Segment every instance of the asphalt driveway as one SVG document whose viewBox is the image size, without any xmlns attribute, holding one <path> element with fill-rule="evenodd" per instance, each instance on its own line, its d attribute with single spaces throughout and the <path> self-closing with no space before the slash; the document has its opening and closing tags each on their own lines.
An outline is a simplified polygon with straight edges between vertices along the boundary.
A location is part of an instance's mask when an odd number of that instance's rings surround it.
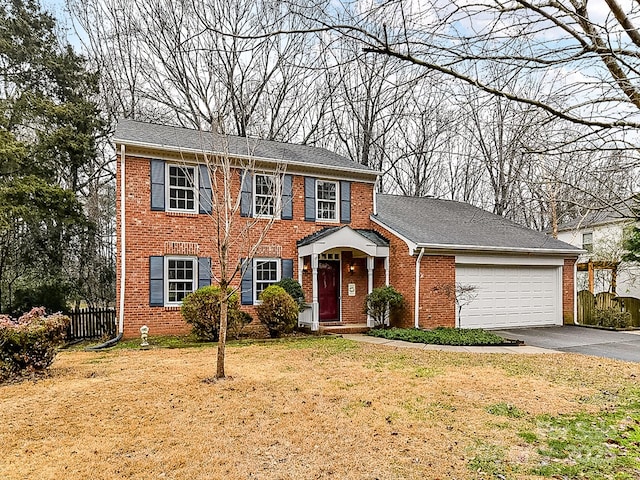
<svg viewBox="0 0 640 480">
<path fill-rule="evenodd" d="M 526 345 L 539 347 L 558 351 L 578 353 L 635 362 L 640 362 L 640 331 L 628 332 L 618 332 L 566 325 L 567 326 L 544 327 L 511 329 L 493 331 L 498 335 L 511 339 L 523 340 Z"/>
</svg>

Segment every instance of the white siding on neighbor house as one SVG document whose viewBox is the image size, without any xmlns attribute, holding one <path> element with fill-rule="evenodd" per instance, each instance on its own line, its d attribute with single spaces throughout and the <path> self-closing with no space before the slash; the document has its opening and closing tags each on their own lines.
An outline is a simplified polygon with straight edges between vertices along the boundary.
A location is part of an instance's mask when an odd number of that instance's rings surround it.
<svg viewBox="0 0 640 480">
<path fill-rule="evenodd" d="M 619 256 L 622 252 L 622 239 L 625 226 L 632 225 L 633 221 L 622 221 L 622 222 L 583 228 L 576 230 L 558 232 L 558 239 L 578 247 L 582 248 L 583 233 L 593 233 L 593 251 L 595 255 L 607 255 L 607 253 L 613 257 Z M 640 266 L 627 262 L 621 262 L 618 269 L 616 293 L 620 296 L 630 296 L 640 298 Z M 594 293 L 606 292 L 610 291 L 611 277 L 611 270 L 594 270 Z M 578 291 L 588 289 L 588 271 L 577 271 L 576 283 Z M 587 262 L 590 255 L 584 254 L 578 258 L 578 263 Z"/>
<path fill-rule="evenodd" d="M 483 265 L 456 264 L 456 283 L 464 285 L 472 285 L 477 287 L 476 296 L 468 305 L 462 307 L 460 319 L 460 328 L 504 328 L 553 325 L 562 325 L 562 270 L 561 266 Z"/>
</svg>

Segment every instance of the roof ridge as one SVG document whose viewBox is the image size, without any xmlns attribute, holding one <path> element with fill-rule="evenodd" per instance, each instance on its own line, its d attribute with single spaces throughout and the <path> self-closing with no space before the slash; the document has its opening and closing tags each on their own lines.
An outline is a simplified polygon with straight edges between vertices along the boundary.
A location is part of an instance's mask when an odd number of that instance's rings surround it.
<svg viewBox="0 0 640 480">
<path fill-rule="evenodd" d="M 324 147 L 303 143 L 294 143 L 268 139 L 259 137 L 235 135 L 233 134 L 210 131 L 202 129 L 191 128 L 180 125 L 172 125 L 155 122 L 138 120 L 122 117 L 117 120 L 117 124 L 123 121 L 155 126 L 196 133 L 200 133 L 217 135 L 223 137 L 228 137 L 241 140 L 251 140 L 281 145 L 286 147 L 290 146 L 299 147 L 311 148 L 324 151 L 324 152 L 341 157 L 354 163 L 358 163 L 342 155 L 332 151 Z"/>
</svg>

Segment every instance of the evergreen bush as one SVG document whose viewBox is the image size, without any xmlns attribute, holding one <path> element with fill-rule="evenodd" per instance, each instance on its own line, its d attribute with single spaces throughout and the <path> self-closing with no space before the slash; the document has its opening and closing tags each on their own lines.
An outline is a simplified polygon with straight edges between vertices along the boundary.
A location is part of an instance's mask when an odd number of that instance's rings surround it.
<svg viewBox="0 0 640 480">
<path fill-rule="evenodd" d="M 610 328 L 627 328 L 631 326 L 632 320 L 632 316 L 630 312 L 624 312 L 614 308 L 599 309 L 597 307 L 594 311 L 594 325 Z"/>
<path fill-rule="evenodd" d="M 372 292 L 365 297 L 364 312 L 372 317 L 374 323 L 374 327 L 380 327 L 384 326 L 388 310 L 390 315 L 402 308 L 404 301 L 402 294 L 391 286 L 386 286 L 373 289 Z"/>
<path fill-rule="evenodd" d="M 221 289 L 217 286 L 205 286 L 186 296 L 183 301 L 181 309 L 181 313 L 185 321 L 192 326 L 192 331 L 198 339 L 208 341 L 219 341 L 220 319 Z M 246 317 L 242 316 L 239 305 L 238 295 L 228 288 L 228 329 L 234 333 L 238 322 L 246 321 Z"/>
<path fill-rule="evenodd" d="M 261 304 L 256 307 L 257 314 L 259 319 L 267 328 L 271 337 L 276 338 L 286 333 L 290 333 L 296 327 L 299 310 L 299 305 L 282 287 L 274 284 L 266 288 L 260 295 Z"/>
<path fill-rule="evenodd" d="M 299 282 L 293 279 L 289 278 L 285 278 L 274 284 L 282 287 L 296 302 L 299 307 L 299 311 L 303 311 L 306 306 L 306 302 L 304 292 Z"/>
</svg>

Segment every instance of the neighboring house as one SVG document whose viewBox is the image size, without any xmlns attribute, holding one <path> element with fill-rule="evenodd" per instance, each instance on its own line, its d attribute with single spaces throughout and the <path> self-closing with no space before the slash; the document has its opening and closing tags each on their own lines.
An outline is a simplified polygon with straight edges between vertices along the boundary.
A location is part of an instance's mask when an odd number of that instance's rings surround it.
<svg viewBox="0 0 640 480">
<path fill-rule="evenodd" d="M 316 330 L 325 325 L 363 325 L 369 321 L 363 311 L 364 298 L 373 288 L 391 284 L 404 295 L 405 305 L 400 315 L 391 322 L 397 326 L 426 328 L 457 325 L 455 284 L 475 285 L 477 297 L 462 310 L 462 327 L 505 327 L 560 324 L 574 321 L 574 265 L 579 249 L 472 206 L 454 201 L 375 194 L 379 173 L 321 148 L 225 136 L 123 119 L 115 132 L 118 168 L 117 181 L 118 281 L 119 317 L 125 336 L 134 336 L 145 323 L 154 335 L 187 332 L 180 314 L 181 299 L 190 292 L 211 282 L 211 271 L 216 269 L 213 223 L 207 213 L 212 188 L 204 167 L 197 162 L 204 152 L 226 154 L 236 159 L 251 155 L 259 165 L 242 187 L 242 214 L 251 218 L 267 204 L 282 204 L 282 210 L 238 284 L 243 308 L 252 313 L 262 290 L 283 277 L 294 277 L 301 283 L 311 308 L 300 314 L 300 323 Z M 277 199 L 264 198 L 263 183 L 276 163 L 287 164 L 282 191 Z"/>
<path fill-rule="evenodd" d="M 577 290 L 589 289 L 592 293 L 608 292 L 615 293 L 621 296 L 631 296 L 640 298 L 640 267 L 634 263 L 621 261 L 624 251 L 623 243 L 626 237 L 632 230 L 635 224 L 632 213 L 628 207 L 621 205 L 619 208 L 593 211 L 571 221 L 561 224 L 558 229 L 558 239 L 587 251 L 579 257 L 577 264 Z"/>
</svg>

